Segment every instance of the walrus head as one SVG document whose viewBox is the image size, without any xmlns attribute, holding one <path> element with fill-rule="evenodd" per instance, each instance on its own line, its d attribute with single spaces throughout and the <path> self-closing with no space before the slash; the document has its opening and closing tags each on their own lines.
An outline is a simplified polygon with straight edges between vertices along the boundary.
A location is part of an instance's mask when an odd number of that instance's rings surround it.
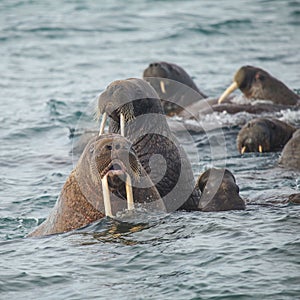
<svg viewBox="0 0 300 300">
<path fill-rule="evenodd" d="M 243 199 L 239 196 L 239 188 L 237 184 L 234 175 L 227 169 L 221 169 L 211 168 L 204 172 L 198 179 L 196 185 L 202 193 L 200 200 L 200 209 L 203 211 L 214 211 L 237 210 L 241 210 L 245 209 L 245 203 Z"/>
<path fill-rule="evenodd" d="M 134 208 L 134 202 L 132 186 L 136 186 L 137 182 L 141 180 L 143 169 L 136 154 L 132 148 L 130 142 L 122 136 L 114 134 L 106 134 L 92 139 L 86 147 L 78 163 L 77 172 L 77 181 L 81 183 L 81 190 L 89 195 L 91 199 L 96 199 L 98 192 L 102 190 L 105 213 L 108 216 L 112 216 L 111 194 L 116 199 L 127 201 L 127 208 L 130 210 Z M 94 192 L 94 196 L 90 195 Z"/>
<path fill-rule="evenodd" d="M 143 75 L 143 79 L 150 83 L 153 87 L 161 99 L 164 110 L 167 115 L 172 115 L 177 114 L 182 111 L 186 107 L 191 104 L 203 98 L 208 98 L 205 94 L 200 91 L 192 79 L 184 69 L 179 66 L 175 64 L 161 61 L 163 62 L 156 62 L 150 63 L 148 67 L 144 70 Z M 192 93 L 191 89 L 196 92 Z"/>
<path fill-rule="evenodd" d="M 167 90 L 166 86 L 167 82 L 163 80 L 163 78 L 170 79 L 184 84 L 188 86 L 196 91 L 200 93 L 199 89 L 185 70 L 179 66 L 175 64 L 166 62 L 154 62 L 149 64 L 149 66 L 144 70 L 143 74 L 143 78 L 147 81 L 152 85 L 151 77 L 156 77 L 161 78 L 159 87 L 154 84 L 154 87 L 158 94 L 166 94 Z"/>
<path fill-rule="evenodd" d="M 111 117 L 111 125 L 113 128 L 112 132 L 120 132 L 124 137 L 125 133 L 125 124 L 130 122 L 140 115 L 154 113 L 163 114 L 163 110 L 158 96 L 154 89 L 145 80 L 134 78 L 130 78 L 125 80 L 119 80 L 112 82 L 98 98 L 98 107 L 97 111 L 99 119 L 102 115 L 99 136 L 104 132 L 104 128 L 107 117 Z"/>
<path fill-rule="evenodd" d="M 264 152 L 277 151 L 282 149 L 285 144 L 290 138 L 295 130 L 295 128 L 285 123 L 275 119 L 258 118 L 248 122 L 239 132 L 237 138 L 237 148 L 242 155 L 245 152 Z"/>
<path fill-rule="evenodd" d="M 234 76 L 233 83 L 225 90 L 221 96 L 218 101 L 219 104 L 223 102 L 233 91 L 239 88 L 242 91 L 246 98 L 249 98 L 263 100 L 269 100 L 277 104 L 290 105 L 296 105 L 300 97 L 292 91 L 283 83 L 274 77 L 264 70 L 256 67 L 247 65 L 242 67 L 238 70 Z"/>
</svg>

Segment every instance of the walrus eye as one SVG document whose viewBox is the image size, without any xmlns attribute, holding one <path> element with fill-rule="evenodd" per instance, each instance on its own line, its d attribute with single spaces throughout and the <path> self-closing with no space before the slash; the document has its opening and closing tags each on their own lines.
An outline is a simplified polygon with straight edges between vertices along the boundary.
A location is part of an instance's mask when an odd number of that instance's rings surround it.
<svg viewBox="0 0 300 300">
<path fill-rule="evenodd" d="M 258 81 L 258 80 L 263 81 L 265 80 L 265 76 L 260 73 L 258 73 L 255 75 L 255 79 Z"/>
<path fill-rule="evenodd" d="M 93 153 L 95 149 L 95 145 L 93 144 L 92 144 L 89 149 L 90 153 Z"/>
</svg>

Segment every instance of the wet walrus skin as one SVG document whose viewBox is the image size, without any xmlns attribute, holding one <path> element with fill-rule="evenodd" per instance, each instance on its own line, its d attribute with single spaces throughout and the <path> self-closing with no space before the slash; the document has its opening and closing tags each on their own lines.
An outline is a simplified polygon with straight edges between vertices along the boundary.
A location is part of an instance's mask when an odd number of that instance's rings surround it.
<svg viewBox="0 0 300 300">
<path fill-rule="evenodd" d="M 147 82 L 141 79 L 131 78 L 130 79 L 113 81 L 99 97 L 98 102 L 98 111 L 100 115 L 105 113 L 109 118 L 109 130 L 116 133 L 120 133 L 120 119 L 123 114 L 125 121 L 125 136 L 133 143 L 133 147 L 137 154 L 142 165 L 156 186 L 165 204 L 168 211 L 174 211 L 179 208 L 188 210 L 193 208 L 197 208 L 199 200 L 199 196 L 198 192 L 194 190 L 194 179 L 191 165 L 185 152 L 171 132 L 167 123 L 161 103 L 160 99 L 152 86 Z"/>
<path fill-rule="evenodd" d="M 105 217 L 103 198 L 102 178 L 107 175 L 113 215 L 127 208 L 125 185 L 122 177 L 127 173 L 131 178 L 134 201 L 141 203 L 154 209 L 164 210 L 159 193 L 140 164 L 136 155 L 131 148 L 131 143 L 122 136 L 114 134 L 107 134 L 93 139 L 89 142 L 80 158 L 76 167 L 71 173 L 64 185 L 57 201 L 48 218 L 28 236 L 34 237 L 65 232 L 79 228 Z M 144 188 L 135 187 L 141 178 L 148 187 Z"/>
<path fill-rule="evenodd" d="M 267 152 L 278 151 L 282 150 L 284 146 L 292 136 L 296 129 L 292 126 L 276 119 L 257 118 L 250 121 L 245 125 L 242 128 L 239 132 L 237 138 L 237 147 L 239 152 L 243 154 L 245 152 Z"/>
<path fill-rule="evenodd" d="M 211 168 L 206 171 L 201 175 L 199 177 L 196 185 L 202 193 L 200 200 L 199 206 L 199 210 L 207 212 L 214 211 L 241 210 L 245 210 L 245 203 L 243 199 L 239 196 L 239 188 L 236 182 L 234 175 L 227 169 L 221 169 Z"/>
<path fill-rule="evenodd" d="M 167 115 L 172 115 L 177 114 L 181 111 L 187 106 L 195 102 L 208 97 L 200 91 L 192 79 L 185 70 L 181 67 L 173 63 L 163 62 L 153 62 L 144 70 L 143 75 L 143 79 L 149 82 L 153 87 L 161 99 L 164 110 Z M 198 93 L 190 93 L 189 88 L 197 92 Z M 176 84 L 177 82 L 182 84 Z"/>
<path fill-rule="evenodd" d="M 296 130 L 298 131 L 295 131 L 291 139 L 287 142 L 282 151 L 281 156 L 279 160 L 279 165 L 286 168 L 295 169 L 300 171 L 300 129 Z"/>
<path fill-rule="evenodd" d="M 252 99 L 267 100 L 271 101 L 276 104 L 283 105 L 295 105 L 299 104 L 300 97 L 291 90 L 282 82 L 271 75 L 263 69 L 252 66 L 242 66 L 236 73 L 234 77 L 233 82 L 226 90 L 219 99 L 219 103 L 222 103 L 235 89 L 239 88 L 245 96 L 247 98 Z"/>
</svg>

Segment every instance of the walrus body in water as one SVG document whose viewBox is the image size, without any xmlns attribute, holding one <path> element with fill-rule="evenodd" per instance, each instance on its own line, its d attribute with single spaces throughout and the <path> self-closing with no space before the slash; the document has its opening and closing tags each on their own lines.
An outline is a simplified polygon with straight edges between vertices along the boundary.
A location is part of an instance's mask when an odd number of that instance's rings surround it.
<svg viewBox="0 0 300 300">
<path fill-rule="evenodd" d="M 283 167 L 298 170 L 300 171 L 300 129 L 298 129 L 298 130 L 294 132 L 292 138 L 287 142 L 282 151 L 281 156 L 279 160 L 279 165 Z"/>
<path fill-rule="evenodd" d="M 244 200 L 240 197 L 239 192 L 239 188 L 236 182 L 234 175 L 227 169 L 221 169 L 211 168 L 206 171 L 201 175 L 199 177 L 197 181 L 196 186 L 202 193 L 200 200 L 199 206 L 199 210 L 208 212 L 213 211 L 240 210 L 245 210 L 245 204 Z"/>
<path fill-rule="evenodd" d="M 164 111 L 168 115 L 172 115 L 177 114 L 183 110 L 187 106 L 201 99 L 208 98 L 205 94 L 200 91 L 192 79 L 185 70 L 181 67 L 173 63 L 163 62 L 153 62 L 144 70 L 143 75 L 143 79 L 150 83 L 157 93 L 161 99 Z M 191 89 L 197 93 L 190 93 L 189 91 Z"/>
<path fill-rule="evenodd" d="M 28 236 L 33 237 L 65 232 L 79 228 L 87 225 L 106 216 L 113 216 L 126 209 L 131 210 L 137 204 L 148 209 L 163 211 L 165 210 L 159 194 L 149 177 L 141 165 L 129 141 L 120 135 L 114 134 L 105 134 L 93 139 L 89 142 L 80 158 L 76 167 L 71 173 L 65 183 L 58 199 L 48 218 Z"/>
<path fill-rule="evenodd" d="M 142 165 L 152 180 L 161 196 L 168 211 L 174 211 L 179 208 L 188 210 L 197 209 L 199 200 L 199 194 L 194 188 L 194 179 L 191 165 L 185 152 L 169 128 L 162 106 L 160 99 L 152 86 L 147 82 L 141 79 L 132 78 L 125 80 L 119 80 L 111 83 L 99 97 L 98 102 L 98 111 L 102 118 L 100 134 L 103 132 L 106 117 L 109 117 L 109 132 L 120 133 L 125 136 L 133 143 L 133 147 Z"/>
<path fill-rule="evenodd" d="M 282 150 L 284 146 L 292 136 L 296 129 L 292 126 L 284 122 L 275 119 L 261 118 L 257 118 L 250 121 L 245 125 L 242 128 L 239 132 L 237 138 L 237 145 L 238 151 L 242 154 L 245 152 L 269 152 L 278 151 Z"/>
</svg>

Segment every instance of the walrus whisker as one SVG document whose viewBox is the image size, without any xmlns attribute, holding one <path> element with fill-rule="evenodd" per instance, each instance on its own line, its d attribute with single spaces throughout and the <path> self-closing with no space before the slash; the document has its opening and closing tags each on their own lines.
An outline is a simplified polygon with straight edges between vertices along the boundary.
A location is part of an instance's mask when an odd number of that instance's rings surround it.
<svg viewBox="0 0 300 300">
<path fill-rule="evenodd" d="M 111 209 L 111 206 L 110 195 L 108 183 L 107 176 L 106 174 L 102 179 L 101 181 L 102 183 L 103 201 L 104 201 L 105 215 L 111 217 L 113 217 Z"/>
<path fill-rule="evenodd" d="M 103 134 L 104 132 L 104 130 L 107 118 L 107 114 L 105 111 L 102 116 L 100 127 L 99 132 L 99 136 Z"/>
<path fill-rule="evenodd" d="M 223 93 L 220 97 L 218 101 L 218 104 L 221 104 L 231 93 L 237 89 L 238 89 L 238 84 L 235 80 Z"/>
<path fill-rule="evenodd" d="M 241 154 L 245 154 L 244 153 L 246 150 L 246 146 L 243 146 L 241 150 Z"/>
<path fill-rule="evenodd" d="M 163 81 L 161 79 L 160 83 L 160 87 L 163 94 L 164 93 L 165 95 L 166 92 L 165 85 Z"/>
<path fill-rule="evenodd" d="M 258 150 L 261 154 L 263 151 L 262 145 L 259 145 Z"/>
<path fill-rule="evenodd" d="M 134 201 L 133 197 L 132 186 L 131 178 L 128 173 L 127 175 L 126 173 L 126 184 L 125 182 L 126 189 L 127 205 L 127 209 L 129 210 L 133 210 L 134 208 Z"/>
<path fill-rule="evenodd" d="M 120 116 L 120 132 L 122 136 L 125 136 L 125 117 L 123 113 L 121 113 Z"/>
</svg>

